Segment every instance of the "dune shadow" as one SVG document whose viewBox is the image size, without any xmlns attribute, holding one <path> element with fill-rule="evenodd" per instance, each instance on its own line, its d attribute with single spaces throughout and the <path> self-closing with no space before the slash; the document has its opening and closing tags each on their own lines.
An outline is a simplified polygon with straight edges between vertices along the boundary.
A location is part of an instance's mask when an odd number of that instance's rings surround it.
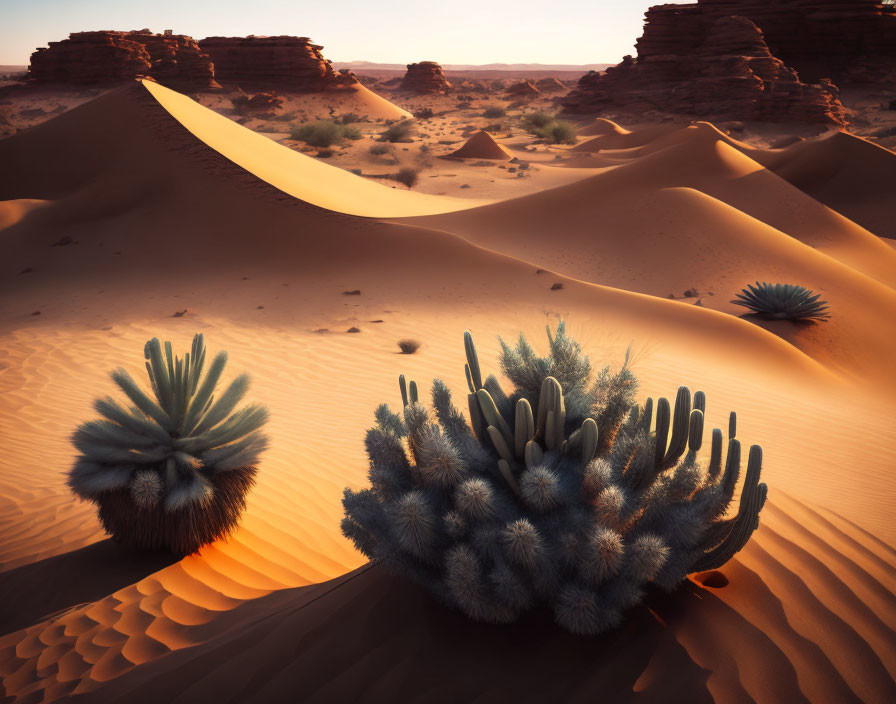
<svg viewBox="0 0 896 704">
<path fill-rule="evenodd" d="M 83 603 L 96 601 L 136 582 L 153 573 L 178 561 L 179 557 L 166 553 L 136 552 L 120 546 L 109 538 L 77 550 L 47 558 L 0 574 L 0 632 L 6 634 L 29 626 L 53 614 Z"/>
<path fill-rule="evenodd" d="M 367 565 L 331 582 L 277 592 L 247 603 L 222 616 L 217 636 L 197 647 L 181 650 L 129 672 L 94 694 L 133 701 L 165 701 L 180 696 L 183 701 L 209 701 L 225 694 L 237 701 L 378 702 L 528 702 L 565 701 L 712 702 L 706 683 L 710 673 L 694 661 L 664 619 L 688 610 L 695 589 L 683 589 L 672 595 L 651 591 L 644 605 L 630 610 L 622 627 L 595 637 L 578 637 L 558 627 L 547 608 L 526 614 L 515 624 L 493 625 L 474 622 L 436 602 L 422 587 Z"/>
</svg>

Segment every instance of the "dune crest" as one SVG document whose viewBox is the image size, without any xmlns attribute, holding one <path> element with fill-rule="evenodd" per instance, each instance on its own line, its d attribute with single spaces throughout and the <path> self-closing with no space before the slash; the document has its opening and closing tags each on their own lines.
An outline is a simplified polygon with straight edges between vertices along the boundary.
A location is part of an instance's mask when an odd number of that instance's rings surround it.
<svg viewBox="0 0 896 704">
<path fill-rule="evenodd" d="M 415 193 L 372 182 L 294 151 L 244 127 L 196 103 L 186 96 L 151 82 L 143 82 L 144 86 L 160 105 L 198 139 L 240 167 L 291 196 L 328 210 L 367 217 L 393 217 L 436 213 L 470 207 L 471 201 Z M 366 101 L 385 101 L 361 86 L 346 90 L 357 90 Z"/>
</svg>

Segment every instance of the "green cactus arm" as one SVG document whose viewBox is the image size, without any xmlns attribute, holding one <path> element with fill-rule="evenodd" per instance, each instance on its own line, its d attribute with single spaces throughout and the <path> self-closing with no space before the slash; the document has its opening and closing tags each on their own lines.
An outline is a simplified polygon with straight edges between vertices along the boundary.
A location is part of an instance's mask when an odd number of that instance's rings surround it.
<svg viewBox="0 0 896 704">
<path fill-rule="evenodd" d="M 514 455 L 500 430 L 493 425 L 489 425 L 487 431 L 492 443 L 500 456 L 508 462 L 514 462 Z"/>
<path fill-rule="evenodd" d="M 708 468 L 708 476 L 709 480 L 715 480 L 719 475 L 721 471 L 721 462 L 723 437 L 721 429 L 715 428 L 712 432 L 710 460 Z"/>
<path fill-rule="evenodd" d="M 565 400 L 562 392 L 559 388 L 558 382 L 558 389 L 555 393 L 555 404 L 553 420 L 555 425 L 554 432 L 555 443 L 558 445 L 565 443 L 565 431 L 566 415 Z"/>
<path fill-rule="evenodd" d="M 556 433 L 555 411 L 551 410 L 547 411 L 545 439 L 545 445 L 548 450 L 554 450 L 558 444 Z"/>
<path fill-rule="evenodd" d="M 759 516 L 767 497 L 767 485 L 759 483 L 762 461 L 761 446 L 755 445 L 750 448 L 747 470 L 737 516 L 731 530 L 721 543 L 698 558 L 691 567 L 691 571 L 700 571 L 717 568 L 723 565 L 745 546 L 754 531 L 758 528 Z"/>
<path fill-rule="evenodd" d="M 669 427 L 671 412 L 669 401 L 664 396 L 657 400 L 656 413 L 655 440 L 655 466 L 660 467 L 666 454 L 669 432 Z"/>
<path fill-rule="evenodd" d="M 517 459 L 523 459 L 527 443 L 534 437 L 535 431 L 535 427 L 533 414 L 531 406 L 526 398 L 520 398 L 517 402 L 515 412 L 514 445 L 514 451 Z"/>
<path fill-rule="evenodd" d="M 471 332 L 468 330 L 464 332 L 464 340 L 467 363 L 469 367 L 472 382 L 475 392 L 483 387 L 481 371 L 475 346 L 473 340 Z"/>
<path fill-rule="evenodd" d="M 736 411 L 731 411 L 729 417 L 728 438 L 733 440 L 736 436 L 737 420 Z"/>
<path fill-rule="evenodd" d="M 672 425 L 672 436 L 669 442 L 667 452 L 662 462 L 662 467 L 667 468 L 673 466 L 683 454 L 687 446 L 688 435 L 691 406 L 691 397 L 690 390 L 684 386 L 680 386 L 676 398 L 674 415 Z"/>
<path fill-rule="evenodd" d="M 542 464 L 544 454 L 542 448 L 535 440 L 531 440 L 526 444 L 524 456 L 527 468 L 532 469 Z"/>
<path fill-rule="evenodd" d="M 407 382 L 404 374 L 400 374 L 399 377 L 399 385 L 403 406 L 405 407 L 409 404 L 408 397 Z"/>
<path fill-rule="evenodd" d="M 466 378 L 468 385 L 468 387 L 471 393 L 475 393 L 477 389 L 476 390 L 470 369 L 468 362 L 464 364 Z"/>
<path fill-rule="evenodd" d="M 499 472 L 517 496 L 520 496 L 520 490 L 519 485 L 511 470 L 509 462 L 504 459 L 499 459 L 498 464 Z"/>
<path fill-rule="evenodd" d="M 706 402 L 705 393 L 702 391 L 698 391 L 694 393 L 693 403 L 693 407 L 701 411 L 705 416 L 706 410 Z"/>
<path fill-rule="evenodd" d="M 474 434 L 478 441 L 484 444 L 487 436 L 487 425 L 483 416 L 477 394 L 471 392 L 468 396 L 468 409 L 470 416 L 470 424 Z"/>
<path fill-rule="evenodd" d="M 536 427 L 536 433 L 545 438 L 551 433 L 555 443 L 558 444 L 563 441 L 563 428 L 566 414 L 562 388 L 556 378 L 548 376 L 543 381 L 538 404 Z M 555 427 L 548 429 L 548 414 L 553 412 L 552 422 Z M 550 445 L 548 449 L 554 449 Z M 558 423 L 560 432 L 558 433 Z"/>
<path fill-rule="evenodd" d="M 582 425 L 582 461 L 585 466 L 592 460 L 596 451 L 598 443 L 598 426 L 593 418 L 586 418 Z"/>
<path fill-rule="evenodd" d="M 513 436 L 509 426 L 498 410 L 492 397 L 486 389 L 479 389 L 476 395 L 479 401 L 483 416 L 486 423 L 497 428 L 501 433 L 507 446 L 512 446 L 514 442 Z"/>
<path fill-rule="evenodd" d="M 688 451 L 696 453 L 702 448 L 704 422 L 704 415 L 701 409 L 695 408 L 691 411 L 689 423 L 688 442 Z"/>
<path fill-rule="evenodd" d="M 645 402 L 644 410 L 640 417 L 639 423 L 641 428 L 642 428 L 649 433 L 651 424 L 653 419 L 653 409 L 654 403 L 652 398 L 648 397 Z"/>
<path fill-rule="evenodd" d="M 418 403 L 419 399 L 417 386 L 415 381 L 411 380 L 409 384 L 408 390 L 408 394 L 410 403 L 414 404 Z"/>
</svg>

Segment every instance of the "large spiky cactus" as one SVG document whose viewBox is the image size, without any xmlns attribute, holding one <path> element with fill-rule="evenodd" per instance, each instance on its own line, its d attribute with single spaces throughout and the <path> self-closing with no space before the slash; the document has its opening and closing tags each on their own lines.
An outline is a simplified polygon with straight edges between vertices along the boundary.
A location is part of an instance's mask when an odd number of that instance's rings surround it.
<svg viewBox="0 0 896 704">
<path fill-rule="evenodd" d="M 381 405 L 376 412 L 377 425 L 367 433 L 371 489 L 345 491 L 343 532 L 374 562 L 409 575 L 427 585 L 440 598 L 477 620 L 504 623 L 539 602 L 550 604 L 560 625 L 576 633 L 594 634 L 617 624 L 626 608 L 638 602 L 648 581 L 670 591 L 692 572 L 719 567 L 743 547 L 757 526 L 767 487 L 759 483 L 761 449 L 752 447 L 737 515 L 725 517 L 740 478 L 740 443 L 734 438 L 735 416 L 731 414 L 724 465 L 722 431 L 713 430 L 708 463 L 697 460 L 702 446 L 705 396 L 680 387 L 673 406 L 666 398 L 635 405 L 636 380 L 626 362 L 616 374 L 605 368 L 591 381 L 591 365 L 560 323 L 555 334 L 548 329 L 549 355 L 539 358 L 522 336 L 514 349 L 502 342 L 502 369 L 516 388 L 507 395 L 493 375 L 483 379 L 471 334 L 465 333 L 470 424 L 452 404 L 448 387 L 436 379 L 432 394 L 435 418 L 418 401 L 416 384 L 400 380 L 404 407 L 402 417 Z"/>
<path fill-rule="evenodd" d="M 731 303 L 748 308 L 755 314 L 768 319 L 803 320 L 826 320 L 829 316 L 829 307 L 826 301 L 818 300 L 821 296 L 802 286 L 790 284 L 772 284 L 765 282 L 761 283 L 757 281 L 755 286 L 750 285 L 735 296 Z"/>
<path fill-rule="evenodd" d="M 68 484 L 77 495 L 98 504 L 100 519 L 107 531 L 117 540 L 138 547 L 187 553 L 231 531 L 245 506 L 245 495 L 254 483 L 257 459 L 268 443 L 261 429 L 269 417 L 266 408 L 253 404 L 234 412 L 249 387 L 249 376 L 244 374 L 233 380 L 216 400 L 214 395 L 227 361 L 227 352 L 219 352 L 205 370 L 206 352 L 203 335 L 194 336 L 191 352 L 180 358 L 173 355 L 171 342 L 161 343 L 155 338 L 147 342 L 144 349 L 152 396 L 143 391 L 124 369 L 115 370 L 110 376 L 133 405 L 125 408 L 109 396 L 93 404 L 103 419 L 81 424 L 71 438 L 80 453 L 69 473 Z"/>
</svg>

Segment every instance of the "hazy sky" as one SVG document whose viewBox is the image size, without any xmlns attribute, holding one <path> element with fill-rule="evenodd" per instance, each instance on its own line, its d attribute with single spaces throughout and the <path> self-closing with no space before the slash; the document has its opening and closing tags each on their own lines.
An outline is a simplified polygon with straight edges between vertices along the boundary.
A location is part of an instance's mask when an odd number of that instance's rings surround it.
<svg viewBox="0 0 896 704">
<path fill-rule="evenodd" d="M 32 51 L 52 40 L 64 39 L 70 32 L 100 29 L 126 30 L 147 27 L 157 32 L 167 28 L 199 39 L 208 36 L 276 35 L 280 34 L 306 36 L 323 45 L 325 57 L 335 61 L 366 60 L 399 64 L 428 59 L 446 63 L 614 63 L 633 50 L 634 40 L 640 35 L 644 10 L 661 0 L 418 0 L 217 0 L 0 0 L 0 64 L 27 64 Z"/>
</svg>

